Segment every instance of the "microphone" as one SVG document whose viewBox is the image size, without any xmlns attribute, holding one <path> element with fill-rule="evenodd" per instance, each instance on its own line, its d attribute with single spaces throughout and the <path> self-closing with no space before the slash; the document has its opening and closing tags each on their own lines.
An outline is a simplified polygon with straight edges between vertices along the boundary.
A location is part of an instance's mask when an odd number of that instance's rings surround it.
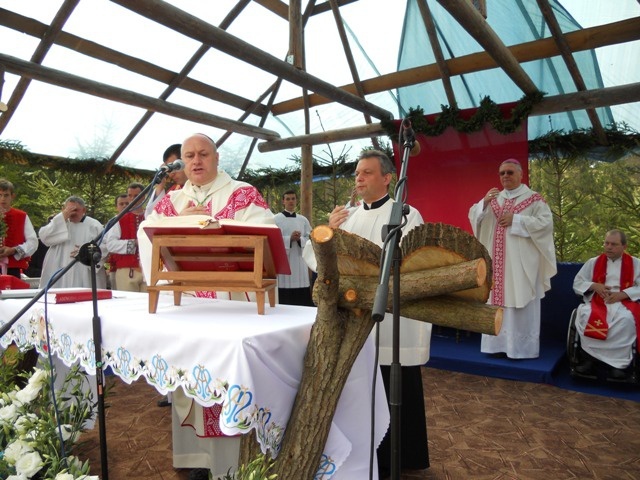
<svg viewBox="0 0 640 480">
<path fill-rule="evenodd" d="M 410 151 L 410 156 L 415 156 L 419 155 L 421 148 L 419 141 L 416 140 L 414 129 L 413 131 L 411 120 L 407 118 L 402 120 L 403 138 L 406 143 L 411 140 L 413 141 L 413 145 Z"/>
<path fill-rule="evenodd" d="M 184 169 L 185 165 L 182 159 L 177 159 L 169 164 L 165 164 L 160 167 L 160 170 L 164 172 L 169 173 L 175 171 L 180 171 Z"/>
</svg>

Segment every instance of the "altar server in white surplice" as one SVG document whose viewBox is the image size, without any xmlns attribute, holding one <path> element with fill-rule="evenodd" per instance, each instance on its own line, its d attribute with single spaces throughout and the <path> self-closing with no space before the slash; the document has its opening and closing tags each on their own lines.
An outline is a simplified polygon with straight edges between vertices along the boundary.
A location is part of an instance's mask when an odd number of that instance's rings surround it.
<svg viewBox="0 0 640 480">
<path fill-rule="evenodd" d="M 400 332 L 400 361 L 402 368 L 401 458 L 400 463 L 403 469 L 424 469 L 429 467 L 429 459 L 421 366 L 428 362 L 432 324 L 401 317 Z M 390 198 L 388 190 L 393 174 L 393 165 L 387 155 L 378 150 L 367 150 L 360 154 L 355 173 L 355 190 L 362 200 L 357 207 L 337 206 L 329 215 L 329 226 L 351 232 L 382 246 L 383 242 L 382 232 L 384 225 L 388 224 L 394 200 Z M 392 362 L 392 334 L 393 320 L 391 314 L 386 314 L 380 325 L 380 342 L 379 361 L 388 397 L 389 389 L 390 366 Z M 378 463 L 381 479 L 389 472 L 391 467 L 390 439 L 388 433 L 378 449 Z M 415 208 L 410 207 L 406 225 L 403 229 L 404 234 L 424 222 L 420 214 Z M 311 242 L 307 242 L 303 254 L 310 268 L 315 271 L 317 265 Z"/>
<path fill-rule="evenodd" d="M 247 183 L 234 180 L 227 173 L 218 170 L 219 156 L 214 142 L 204 134 L 194 134 L 182 143 L 181 157 L 185 165 L 184 170 L 188 179 L 182 189 L 168 192 L 158 203 L 140 226 L 138 233 L 141 263 L 147 282 L 150 277 L 151 255 L 151 244 L 144 230 L 146 224 L 161 225 L 163 219 L 170 223 L 169 217 L 192 215 L 204 215 L 220 219 L 231 219 L 251 223 L 274 224 L 273 214 L 257 189 Z M 218 425 L 220 406 L 203 408 L 183 394 L 183 390 L 177 389 L 172 398 L 174 468 L 209 469 L 215 478 L 223 477 L 229 469 L 236 470 L 239 448 L 239 437 L 221 436 Z M 196 296 L 243 300 L 247 301 L 247 294 L 239 292 L 196 292 Z"/>
<path fill-rule="evenodd" d="M 278 274 L 278 289 L 279 303 L 292 305 L 313 306 L 310 289 L 309 269 L 302 257 L 302 249 L 308 240 L 311 230 L 311 226 L 307 218 L 296 212 L 297 200 L 297 193 L 293 190 L 288 190 L 282 194 L 283 211 L 275 215 L 275 221 L 282 233 L 291 272 L 290 275 Z"/>
<path fill-rule="evenodd" d="M 540 315 L 540 300 L 550 288 L 550 280 L 557 272 L 553 234 L 553 224 L 552 213 L 541 195 L 533 191 L 522 182 L 523 170 L 518 160 L 508 159 L 499 165 L 499 176 L 503 189 L 491 188 L 482 200 L 470 208 L 469 217 L 474 234 L 487 249 L 493 261 L 493 286 L 488 303 L 505 307 L 502 326 L 498 336 L 483 334 L 480 351 L 491 354 L 505 353 L 507 357 L 516 359 L 535 358 L 539 357 Z"/>
<path fill-rule="evenodd" d="M 70 196 L 65 201 L 61 212 L 56 215 L 48 224 L 40 228 L 38 234 L 42 243 L 49 247 L 44 260 L 39 288 L 45 288 L 53 275 L 59 270 L 68 265 L 79 252 L 80 247 L 99 237 L 103 230 L 102 224 L 97 220 L 86 215 L 86 207 L 83 199 L 76 196 Z M 51 287 L 59 288 L 75 287 L 91 288 L 91 268 L 77 261 L 74 266 Z M 97 288 L 106 289 L 106 274 L 103 263 L 107 253 L 104 241 L 101 245 L 102 257 L 97 267 L 96 274 L 96 280 Z"/>
<path fill-rule="evenodd" d="M 583 297 L 584 303 L 578 307 L 575 323 L 580 339 L 580 345 L 587 354 L 575 368 L 579 373 L 590 374 L 595 366 L 592 358 L 603 362 L 610 367 L 609 376 L 621 380 L 629 375 L 627 370 L 633 359 L 633 348 L 637 340 L 637 331 L 640 327 L 640 259 L 632 256 L 625 252 L 627 243 L 625 233 L 619 230 L 611 230 L 605 235 L 604 252 L 600 256 L 589 259 L 575 277 L 573 286 L 575 293 Z"/>
</svg>

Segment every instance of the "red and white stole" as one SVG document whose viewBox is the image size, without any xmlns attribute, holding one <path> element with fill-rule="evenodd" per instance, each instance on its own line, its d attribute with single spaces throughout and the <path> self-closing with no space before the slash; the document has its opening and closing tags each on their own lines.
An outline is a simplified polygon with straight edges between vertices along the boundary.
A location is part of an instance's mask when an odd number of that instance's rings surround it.
<svg viewBox="0 0 640 480">
<path fill-rule="evenodd" d="M 607 307 L 603 298 L 599 295 L 594 293 L 591 302 L 591 313 L 583 335 L 596 339 L 606 340 L 609 328 L 607 320 Z M 620 291 L 632 286 L 635 278 L 633 264 L 633 259 L 628 253 L 623 253 L 621 258 Z M 608 258 L 605 254 L 601 254 L 596 260 L 592 279 L 594 283 L 606 284 L 607 262 Z M 637 336 L 637 340 L 640 339 L 640 305 L 629 299 L 625 299 L 621 303 L 632 312 L 636 324 Z"/>
<path fill-rule="evenodd" d="M 493 270 L 493 290 L 492 305 L 504 306 L 504 287 L 505 275 L 506 249 L 506 231 L 507 227 L 500 226 L 496 220 L 494 232 L 493 248 L 492 252 Z M 519 214 L 520 213 L 535 202 L 544 200 L 540 194 L 535 193 L 528 198 L 514 206 L 517 198 L 513 198 L 505 199 L 504 203 L 500 206 L 496 197 L 491 201 L 490 205 L 497 220 L 505 213 Z"/>
</svg>

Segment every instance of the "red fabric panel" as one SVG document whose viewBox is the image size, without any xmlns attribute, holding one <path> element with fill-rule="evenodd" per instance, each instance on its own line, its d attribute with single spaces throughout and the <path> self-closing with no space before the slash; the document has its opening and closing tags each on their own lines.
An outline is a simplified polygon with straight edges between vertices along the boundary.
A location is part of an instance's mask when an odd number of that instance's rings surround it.
<svg viewBox="0 0 640 480">
<path fill-rule="evenodd" d="M 483 197 L 490 188 L 495 187 L 502 189 L 499 179 L 498 172 L 500 163 L 508 158 L 514 158 L 520 161 L 524 172 L 523 183 L 528 183 L 528 147 L 526 121 L 518 131 L 505 136 L 497 132 L 488 124 L 480 131 L 468 134 L 458 132 L 451 127 L 447 128 L 442 135 L 436 137 L 417 135 L 417 140 L 420 144 L 420 151 L 418 155 L 409 157 L 406 173 L 408 179 L 406 187 L 407 203 L 418 209 L 426 222 L 440 222 L 450 224 L 471 232 L 468 216 L 469 208 Z M 394 143 L 395 160 L 398 176 L 401 171 L 401 161 L 403 157 L 403 148 Z M 474 113 L 475 109 L 462 111 L 463 118 L 468 118 Z M 514 104 L 506 104 L 501 106 L 502 111 L 509 113 Z M 435 115 L 425 117 L 432 123 Z M 402 120 L 396 120 L 396 124 L 399 129 Z"/>
</svg>

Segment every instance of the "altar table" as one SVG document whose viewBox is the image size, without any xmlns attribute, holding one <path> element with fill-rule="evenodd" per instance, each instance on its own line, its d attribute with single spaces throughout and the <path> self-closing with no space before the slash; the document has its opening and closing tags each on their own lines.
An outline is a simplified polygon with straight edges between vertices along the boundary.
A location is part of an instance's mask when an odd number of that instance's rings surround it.
<svg viewBox="0 0 640 480">
<path fill-rule="evenodd" d="M 103 363 L 125 382 L 130 383 L 142 377 L 163 395 L 181 387 L 187 395 L 203 406 L 221 404 L 220 427 L 226 435 L 245 434 L 255 429 L 263 452 L 278 453 L 302 373 L 304 355 L 316 313 L 316 308 L 282 305 L 267 309 L 264 315 L 258 315 L 254 303 L 185 297 L 181 306 L 173 306 L 173 295 L 161 295 L 156 314 L 148 314 L 148 294 L 114 291 L 114 299 L 98 301 L 98 313 L 101 319 Z M 376 422 L 374 445 L 378 445 L 388 428 L 389 414 L 382 381 L 375 363 L 373 343 L 369 340 L 358 357 L 339 401 L 323 456 L 323 464 L 318 472 L 318 479 L 348 479 L 367 478 L 369 459 L 371 394 L 374 371 L 378 371 L 375 396 Z M 52 351 L 68 366 L 78 361 L 90 374 L 95 375 L 95 359 L 92 332 L 92 302 L 46 304 Z M 33 344 L 42 354 L 46 347 L 44 326 L 45 304 L 37 301 L 0 341 L 4 348 L 13 340 L 22 348 Z M 28 302 L 24 299 L 0 300 L 0 326 L 12 319 Z"/>
</svg>

